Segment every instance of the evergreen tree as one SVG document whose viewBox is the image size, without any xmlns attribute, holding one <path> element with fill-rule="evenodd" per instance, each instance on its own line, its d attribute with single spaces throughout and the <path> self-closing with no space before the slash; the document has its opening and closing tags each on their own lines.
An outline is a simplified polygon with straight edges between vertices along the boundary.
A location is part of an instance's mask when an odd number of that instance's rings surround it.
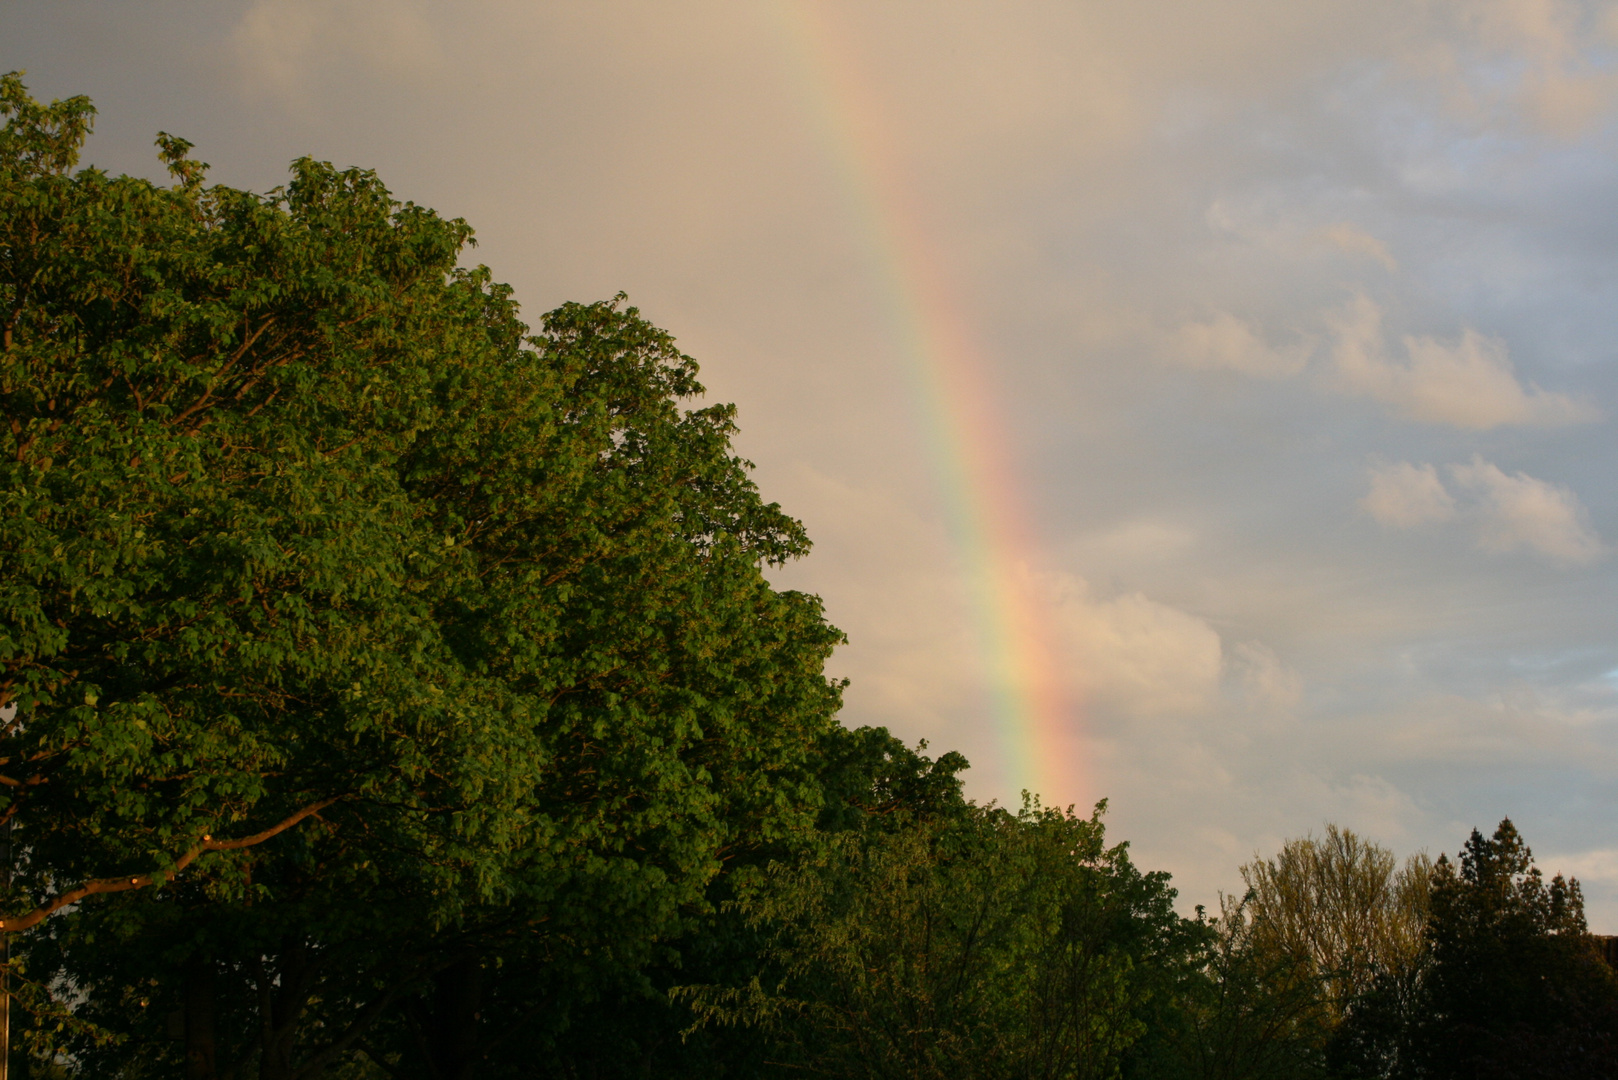
<svg viewBox="0 0 1618 1080">
<path fill-rule="evenodd" d="M 1427 934 L 1431 955 L 1416 1036 L 1420 1069 L 1428 1076 L 1460 1080 L 1542 1077 L 1611 1077 L 1618 1074 L 1618 981 L 1596 952 L 1588 935 L 1579 883 L 1557 875 L 1547 884 L 1515 826 L 1506 818 L 1490 838 L 1474 830 L 1455 863 L 1442 856 L 1435 867 Z"/>
</svg>

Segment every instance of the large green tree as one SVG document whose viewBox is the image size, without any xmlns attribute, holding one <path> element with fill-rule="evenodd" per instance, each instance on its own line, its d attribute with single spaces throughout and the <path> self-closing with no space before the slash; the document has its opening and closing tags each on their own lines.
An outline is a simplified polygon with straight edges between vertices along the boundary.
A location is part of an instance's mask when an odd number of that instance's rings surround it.
<svg viewBox="0 0 1618 1080">
<path fill-rule="evenodd" d="M 264 1077 L 311 1076 L 358 1051 L 378 1021 L 416 994 L 434 1075 L 453 1075 L 476 1050 L 479 989 L 506 955 L 537 964 L 562 991 L 610 966 L 630 966 L 694 915 L 725 862 L 812 824 L 821 802 L 810 756 L 832 726 L 839 693 L 820 668 L 838 638 L 812 597 L 772 589 L 761 570 L 808 550 L 801 526 L 760 498 L 731 447 L 732 409 L 681 407 L 700 392 L 695 366 L 664 333 L 618 302 L 563 306 L 530 335 L 509 292 L 484 269 L 460 266 L 471 229 L 391 196 L 372 173 L 299 160 L 287 186 L 265 195 L 210 185 L 182 139 L 159 137 L 173 186 L 74 167 L 94 112 L 84 98 L 41 105 L 10 75 L 0 85 L 0 408 L 0 702 L 20 706 L 0 743 L 0 800 L 20 846 L 0 930 L 30 933 L 36 974 L 58 971 L 87 997 L 78 1012 L 112 1041 L 74 1043 L 79 1060 L 169 1076 L 182 1056 L 192 1077 L 251 1067 Z M 163 1027 L 176 1015 L 180 1041 L 164 1050 Z"/>
</svg>

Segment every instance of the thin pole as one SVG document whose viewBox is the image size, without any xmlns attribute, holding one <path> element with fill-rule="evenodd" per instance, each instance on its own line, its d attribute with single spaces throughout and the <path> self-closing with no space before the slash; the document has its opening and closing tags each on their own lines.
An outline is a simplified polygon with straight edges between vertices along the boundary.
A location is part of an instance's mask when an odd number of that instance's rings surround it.
<svg viewBox="0 0 1618 1080">
<path fill-rule="evenodd" d="M 11 996 L 9 992 L 9 966 L 12 934 L 8 931 L 4 933 L 0 948 L 5 967 L 0 968 L 0 1080 L 9 1080 Z M 5 824 L 3 841 L 0 845 L 0 872 L 3 876 L 4 891 L 9 892 L 12 866 L 12 829 L 14 821 L 8 818 Z"/>
<path fill-rule="evenodd" d="M 3 933 L 0 943 L 0 993 L 0 1080 L 9 1080 L 11 995 L 9 991 L 9 968 L 12 933 L 8 930 Z M 7 816 L 3 830 L 0 834 L 0 894 L 6 894 L 9 901 L 9 892 L 12 882 L 12 851 L 14 812 Z M 0 720 L 6 724 L 3 734 L 7 736 L 20 734 L 22 725 L 14 722 L 18 707 L 14 699 L 0 710 Z"/>
</svg>

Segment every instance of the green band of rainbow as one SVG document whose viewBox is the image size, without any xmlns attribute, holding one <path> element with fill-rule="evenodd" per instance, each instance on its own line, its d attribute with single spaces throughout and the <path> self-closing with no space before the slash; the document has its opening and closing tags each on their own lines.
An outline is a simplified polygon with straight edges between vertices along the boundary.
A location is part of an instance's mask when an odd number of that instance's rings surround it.
<svg viewBox="0 0 1618 1080">
<path fill-rule="evenodd" d="M 1073 753 L 1073 721 L 1050 619 L 1029 562 L 1034 549 L 1018 481 L 987 378 L 989 364 L 955 302 L 939 258 L 934 257 L 914 197 L 884 130 L 875 96 L 860 75 L 853 50 L 821 5 L 808 0 L 783 0 L 777 8 L 807 102 L 879 271 L 882 307 L 890 315 L 895 341 L 901 345 L 916 413 L 952 536 L 969 578 L 975 626 L 987 693 L 1001 748 L 1000 774 L 1009 787 L 1051 795 L 1076 792 L 1083 785 Z"/>
</svg>

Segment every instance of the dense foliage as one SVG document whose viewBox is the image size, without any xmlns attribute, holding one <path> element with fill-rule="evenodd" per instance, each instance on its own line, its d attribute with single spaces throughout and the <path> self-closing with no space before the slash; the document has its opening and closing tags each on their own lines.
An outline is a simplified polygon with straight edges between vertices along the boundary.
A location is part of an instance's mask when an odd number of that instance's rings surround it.
<svg viewBox="0 0 1618 1080">
<path fill-rule="evenodd" d="M 837 637 L 812 597 L 772 590 L 760 569 L 806 550 L 801 526 L 761 500 L 729 447 L 730 408 L 679 409 L 702 388 L 670 338 L 618 303 L 563 306 L 529 337 L 506 288 L 457 265 L 468 227 L 392 199 L 373 175 L 300 160 L 288 187 L 265 196 L 206 185 L 181 140 L 160 139 L 174 187 L 71 168 L 92 114 L 82 99 L 40 107 L 8 78 L 0 104 L 10 118 L 0 150 L 0 304 L 5 312 L 0 469 L 4 698 L 21 706 L 5 744 L 7 815 L 27 853 L 12 875 L 7 922 L 23 926 L 74 900 L 95 900 L 33 939 L 31 963 L 63 972 L 89 1001 L 77 1013 L 113 1040 L 68 1042 L 74 1055 L 108 1069 L 138 1042 L 151 1046 L 188 970 L 204 980 L 192 1049 L 221 1069 L 245 1054 L 267 1075 L 305 1075 L 348 1052 L 409 989 L 515 940 L 555 980 L 635 964 L 696 909 L 724 860 L 812 825 L 820 803 L 809 765 L 838 702 L 820 667 Z"/>
<path fill-rule="evenodd" d="M 831 838 L 814 857 L 790 866 L 779 865 L 747 886 L 739 906 L 762 935 L 762 970 L 744 988 L 689 988 L 702 1022 L 755 1022 L 765 1031 L 782 1064 L 818 1074 L 851 1077 L 1111 1077 L 1146 1030 L 1142 1017 L 1161 983 L 1158 973 L 1190 952 L 1198 938 L 1173 912 L 1164 874 L 1140 875 L 1121 846 L 1106 848 L 1099 813 L 1088 820 L 1057 811 L 1026 808 L 1019 814 L 964 803 L 946 816 L 910 814 Z"/>
<path fill-rule="evenodd" d="M 0 662 L 0 902 L 17 1076 L 295 1080 L 804 1076 L 971 1080 L 1615 1076 L 1618 986 L 1589 945 L 1577 882 L 1543 882 L 1510 822 L 1449 860 L 1407 862 L 1336 827 L 1242 868 L 1248 890 L 1213 916 L 1179 917 L 1166 874 L 1139 871 L 1095 813 L 977 805 L 962 794 L 964 759 L 835 722 L 841 689 L 822 669 L 839 636 L 813 597 L 771 587 L 764 570 L 809 550 L 801 525 L 761 498 L 731 446 L 733 410 L 698 406 L 697 365 L 622 299 L 556 308 L 532 332 L 487 268 L 463 266 L 471 229 L 393 197 L 373 174 L 300 159 L 286 186 L 263 195 L 210 184 L 183 139 L 158 137 L 172 185 L 76 168 L 94 113 L 84 98 L 41 105 L 10 75 L 0 82 Z"/>
</svg>

